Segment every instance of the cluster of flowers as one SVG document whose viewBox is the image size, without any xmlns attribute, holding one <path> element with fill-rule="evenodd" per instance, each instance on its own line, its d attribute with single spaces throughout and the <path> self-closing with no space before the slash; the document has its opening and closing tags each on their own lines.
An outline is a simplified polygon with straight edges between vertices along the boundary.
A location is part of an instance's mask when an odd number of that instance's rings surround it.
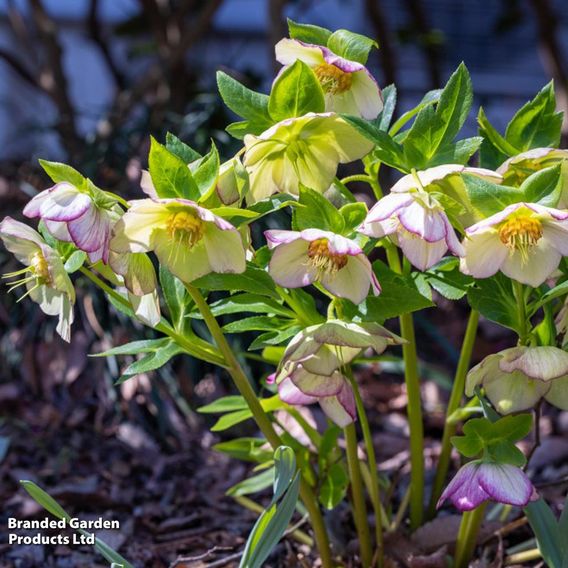
<svg viewBox="0 0 568 568">
<path fill-rule="evenodd" d="M 454 164 L 442 165 L 404 176 L 371 210 L 352 238 L 314 228 L 299 231 L 273 230 L 264 233 L 272 256 L 267 270 L 277 284 L 290 289 L 318 283 L 333 295 L 359 304 L 371 293 L 380 294 L 380 285 L 360 244 L 365 238 L 390 238 L 418 270 L 426 271 L 440 261 L 448 251 L 461 258 L 461 271 L 477 278 L 488 278 L 499 271 L 516 281 L 536 287 L 552 276 L 564 255 L 568 255 L 568 211 L 531 203 L 516 203 L 485 219 L 470 203 L 461 175 L 465 173 L 496 183 L 519 183 L 528 173 L 566 158 L 566 151 L 544 148 L 507 160 L 497 172 Z M 150 178 L 145 174 L 143 188 L 149 197 L 124 203 L 89 183 L 79 187 L 63 181 L 35 196 L 24 209 L 24 216 L 40 219 L 48 234 L 85 252 L 95 268 L 126 289 L 137 315 L 151 326 L 160 321 L 156 274 L 147 253 L 154 252 L 159 262 L 185 283 L 211 273 L 242 273 L 246 270 L 247 240 L 236 227 L 201 204 L 181 198 L 158 198 Z M 363 158 L 374 148 L 372 143 L 337 113 L 345 113 L 369 119 L 376 118 L 382 107 L 381 91 L 365 66 L 342 58 L 323 47 L 285 38 L 276 47 L 277 60 L 286 66 L 300 60 L 312 68 L 325 93 L 326 112 L 285 119 L 259 135 L 245 135 L 243 159 L 234 158 L 221 167 L 216 196 L 220 205 L 241 206 L 241 199 L 232 182 L 236 166 L 247 170 L 250 188 L 245 198 L 249 205 L 283 192 L 298 197 L 301 185 L 323 193 L 332 185 L 339 165 Z M 401 344 L 401 339 L 378 324 L 334 320 L 304 329 L 291 341 L 274 376 L 282 399 L 291 404 L 319 403 L 332 420 L 343 426 L 355 420 L 356 414 L 352 388 L 342 369 L 368 348 L 380 353 L 389 345 Z M 517 347 L 489 357 L 469 374 L 467 392 L 471 395 L 475 386 L 482 383 L 495 407 L 503 414 L 529 408 L 542 397 L 568 410 L 568 353 L 553 347 Z M 59 315 L 58 333 L 68 341 L 73 320 L 74 289 L 59 253 L 33 228 L 7 217 L 0 225 L 0 233 L 5 245 L 26 268 L 8 276 L 23 276 L 13 284 L 25 284 L 28 293 L 48 315 Z M 488 498 L 516 504 L 526 503 L 532 492 L 523 473 L 515 467 L 475 462 L 465 467 L 441 498 L 451 497 L 459 508 L 470 508 Z M 466 233 L 461 242 L 438 197 L 440 191 L 463 206 L 457 220 Z M 465 487 L 476 487 L 474 492 L 464 496 Z"/>
</svg>

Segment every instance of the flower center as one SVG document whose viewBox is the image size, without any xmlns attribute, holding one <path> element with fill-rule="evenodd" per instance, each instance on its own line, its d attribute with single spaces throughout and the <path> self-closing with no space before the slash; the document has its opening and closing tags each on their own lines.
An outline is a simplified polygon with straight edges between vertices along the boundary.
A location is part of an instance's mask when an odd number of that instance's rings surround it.
<svg viewBox="0 0 568 568">
<path fill-rule="evenodd" d="M 328 239 L 323 238 L 310 242 L 308 249 L 308 254 L 309 264 L 313 267 L 320 273 L 335 274 L 339 270 L 346 266 L 348 259 L 348 255 L 330 252 Z"/>
<path fill-rule="evenodd" d="M 33 290 L 42 285 L 50 285 L 52 281 L 47 260 L 39 250 L 31 256 L 29 265 L 20 270 L 4 274 L 2 278 L 10 279 L 17 278 L 8 283 L 10 286 L 8 293 L 20 286 L 35 282 L 31 289 L 28 285 L 28 290 L 18 301 L 22 300 L 25 297 Z"/>
<path fill-rule="evenodd" d="M 205 223 L 191 210 L 174 213 L 168 220 L 168 231 L 171 237 L 176 243 L 192 247 L 200 241 L 203 236 Z"/>
<path fill-rule="evenodd" d="M 522 216 L 514 217 L 506 221 L 499 229 L 499 237 L 502 243 L 512 250 L 516 250 L 520 252 L 523 261 L 527 260 L 530 248 L 537 244 L 542 236 L 542 224 L 539 220 L 532 217 Z"/>
<path fill-rule="evenodd" d="M 351 73 L 346 73 L 334 65 L 323 63 L 314 68 L 314 71 L 325 93 L 334 94 L 340 94 L 350 89 L 352 84 L 352 80 Z"/>
</svg>

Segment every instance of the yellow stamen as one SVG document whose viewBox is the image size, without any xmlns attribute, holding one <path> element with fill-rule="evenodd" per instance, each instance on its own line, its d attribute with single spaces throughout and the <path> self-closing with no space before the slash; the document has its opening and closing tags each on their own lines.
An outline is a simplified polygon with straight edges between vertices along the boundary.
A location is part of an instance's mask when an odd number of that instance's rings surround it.
<svg viewBox="0 0 568 568">
<path fill-rule="evenodd" d="M 205 223 L 191 210 L 180 211 L 171 215 L 168 221 L 168 231 L 175 243 L 192 247 L 200 241 L 203 236 Z"/>
<path fill-rule="evenodd" d="M 350 89 L 352 84 L 352 74 L 343 71 L 334 65 L 323 63 L 314 68 L 314 72 L 319 80 L 324 92 L 331 94 L 340 94 Z"/>
<path fill-rule="evenodd" d="M 48 262 L 39 250 L 31 256 L 29 266 L 14 272 L 4 274 L 2 278 L 14 278 L 22 275 L 23 277 L 11 282 L 7 283 L 10 287 L 7 291 L 10 292 L 22 285 L 26 285 L 31 282 L 35 282 L 34 286 L 27 291 L 18 301 L 24 298 L 33 290 L 42 285 L 50 285 L 52 280 L 50 275 Z"/>
<path fill-rule="evenodd" d="M 542 236 L 542 223 L 537 218 L 526 216 L 513 217 L 504 222 L 499 229 L 499 237 L 502 243 L 508 247 L 512 251 L 519 251 L 523 262 L 526 262 L 531 248 L 536 245 Z"/>
<path fill-rule="evenodd" d="M 328 239 L 324 238 L 310 242 L 308 249 L 308 254 L 309 264 L 316 269 L 318 273 L 335 274 L 339 270 L 346 266 L 348 259 L 348 255 L 334 253 L 330 250 Z"/>
</svg>

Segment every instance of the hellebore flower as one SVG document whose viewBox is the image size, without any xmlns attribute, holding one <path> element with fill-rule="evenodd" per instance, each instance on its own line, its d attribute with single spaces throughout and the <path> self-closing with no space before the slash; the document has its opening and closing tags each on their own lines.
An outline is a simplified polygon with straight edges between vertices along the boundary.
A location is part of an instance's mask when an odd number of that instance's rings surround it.
<svg viewBox="0 0 568 568">
<path fill-rule="evenodd" d="M 147 325 L 154 327 L 159 323 L 161 318 L 156 276 L 153 264 L 145 253 L 119 254 L 111 251 L 109 264 L 113 271 L 122 277 L 128 294 L 128 298 L 138 318 Z"/>
<path fill-rule="evenodd" d="M 13 282 L 10 291 L 20 285 L 26 285 L 27 291 L 20 299 L 28 295 L 38 304 L 45 314 L 60 317 L 56 330 L 65 341 L 70 341 L 71 327 L 74 318 L 73 307 L 75 300 L 75 292 L 71 281 L 57 252 L 45 243 L 40 234 L 30 227 L 7 216 L 0 224 L 0 236 L 7 250 L 14 254 L 18 261 L 25 265 L 24 269 L 4 275 L 5 278 L 22 277 Z"/>
<path fill-rule="evenodd" d="M 59 240 L 74 243 L 76 247 L 88 253 L 89 259 L 92 263 L 102 260 L 107 264 L 109 253 L 109 245 L 112 227 L 123 213 L 115 200 L 93 186 L 91 192 L 82 191 L 70 183 L 62 182 L 36 195 L 25 207 L 23 211 L 24 215 L 30 218 L 41 218 L 52 235 Z"/>
<path fill-rule="evenodd" d="M 154 251 L 160 262 L 182 281 L 189 282 L 212 272 L 223 273 L 243 273 L 246 267 L 245 252 L 240 234 L 232 224 L 192 201 L 181 199 L 143 199 L 130 202 L 131 207 L 114 227 L 111 249 L 118 253 L 138 253 Z"/>
<path fill-rule="evenodd" d="M 522 184 L 529 176 L 538 171 L 558 164 L 568 159 L 568 150 L 564 149 L 548 148 L 535 148 L 509 158 L 496 170 L 498 174 L 503 175 L 503 184 L 511 186 L 517 186 Z"/>
<path fill-rule="evenodd" d="M 521 507 L 526 506 L 531 499 L 535 490 L 532 484 L 524 472 L 518 467 L 508 464 L 488 462 L 477 460 L 468 463 L 460 469 L 443 492 L 437 504 L 438 509 L 447 498 L 459 511 L 471 511 L 486 501 L 491 501 Z"/>
<path fill-rule="evenodd" d="M 461 268 L 463 272 L 478 278 L 486 278 L 492 276 L 499 270 L 509 277 L 523 283 L 536 287 L 542 284 L 554 271 L 558 266 L 562 257 L 568 254 L 568 212 L 532 203 L 515 203 L 507 207 L 502 211 L 468 228 L 464 242 L 465 255 L 461 262 Z"/>
<path fill-rule="evenodd" d="M 490 355 L 470 370 L 467 376 L 465 392 L 467 396 L 473 396 L 475 387 L 481 384 L 487 397 L 499 413 L 507 414 L 532 408 L 542 398 L 562 409 L 568 410 L 568 353 L 561 349 L 549 346 L 539 346 L 535 347 L 519 346 Z"/>
<path fill-rule="evenodd" d="M 307 229 L 302 231 L 274 230 L 265 231 L 268 247 L 274 250 L 269 266 L 269 272 L 273 279 L 281 286 L 289 288 L 297 288 L 320 282 L 325 289 L 340 298 L 346 298 L 359 305 L 367 296 L 371 287 L 374 294 L 380 294 L 380 286 L 372 270 L 371 264 L 360 247 L 353 241 L 337 234 L 317 229 Z"/>
<path fill-rule="evenodd" d="M 342 367 L 350 362 L 366 349 L 371 348 L 378 354 L 382 353 L 388 345 L 402 344 L 403 340 L 377 323 L 350 323 L 339 320 L 330 320 L 325 323 L 308 327 L 297 334 L 288 345 L 275 375 L 275 380 L 279 387 L 279 396 L 288 404 L 308 404 L 319 402 L 323 410 L 337 425 L 344 426 L 353 421 L 356 417 L 354 398 L 351 386 L 341 371 Z"/>
<path fill-rule="evenodd" d="M 361 158 L 371 151 L 373 144 L 338 115 L 331 113 L 309 113 L 303 116 L 284 120 L 276 124 L 258 136 L 246 135 L 244 139 L 245 149 L 244 164 L 250 176 L 250 186 L 249 201 L 254 202 L 264 199 L 275 193 L 286 193 L 298 196 L 300 183 L 323 194 L 329 188 L 336 174 L 339 163 L 347 163 Z"/>
<path fill-rule="evenodd" d="M 472 206 L 461 174 L 469 174 L 497 184 L 501 183 L 502 179 L 500 175 L 490 170 L 465 166 L 457 164 L 446 164 L 419 171 L 414 175 L 409 174 L 401 178 L 391 189 L 390 193 L 406 193 L 413 190 L 422 189 L 430 194 L 442 194 L 447 201 L 454 201 L 456 210 L 455 216 L 463 226 L 468 226 L 482 219 L 483 215 Z"/>
<path fill-rule="evenodd" d="M 359 116 L 370 120 L 375 119 L 382 110 L 383 104 L 381 92 L 377 83 L 365 66 L 360 63 L 345 59 L 332 52 L 329 48 L 286 38 L 278 42 L 275 47 L 276 60 L 287 67 L 299 59 L 312 68 L 321 85 L 325 97 L 326 111 L 331 111 Z"/>
<path fill-rule="evenodd" d="M 372 207 L 365 220 L 357 230 L 368 236 L 379 238 L 392 234 L 406 256 L 415 267 L 423 271 L 428 269 L 440 261 L 448 249 L 453 253 L 459 256 L 463 256 L 463 248 L 456 236 L 453 228 L 443 208 L 434 197 L 421 190 L 402 193 L 391 193 L 381 199 Z"/>
</svg>

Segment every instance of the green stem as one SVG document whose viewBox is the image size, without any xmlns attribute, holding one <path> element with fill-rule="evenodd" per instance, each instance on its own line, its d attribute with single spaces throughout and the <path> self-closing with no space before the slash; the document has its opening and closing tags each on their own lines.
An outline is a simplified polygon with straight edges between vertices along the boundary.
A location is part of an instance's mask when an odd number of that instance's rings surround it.
<svg viewBox="0 0 568 568">
<path fill-rule="evenodd" d="M 408 401 L 407 410 L 410 434 L 411 487 L 410 498 L 410 524 L 411 530 L 415 530 L 421 525 L 423 517 L 424 481 L 424 460 L 423 455 L 424 441 L 423 424 L 421 404 L 420 384 L 413 318 L 410 312 L 399 316 L 401 335 L 406 341 L 403 347 L 403 357 Z M 390 242 L 386 245 L 387 257 L 391 269 L 401 275 L 402 269 L 399 256 L 395 247 Z"/>
<path fill-rule="evenodd" d="M 371 431 L 361 395 L 357 384 L 353 376 L 352 370 L 348 367 L 346 374 L 352 386 L 354 392 L 357 410 L 368 460 L 369 472 L 371 477 L 370 490 L 370 496 L 375 516 L 375 536 L 378 553 L 377 559 L 379 568 L 383 566 L 384 558 L 384 549 L 382 509 L 380 498 L 380 487 L 379 483 L 377 463 Z"/>
<path fill-rule="evenodd" d="M 367 175 L 350 175 L 340 180 L 341 183 L 345 185 L 346 184 L 353 182 L 362 182 L 370 184 L 373 181 L 371 177 Z"/>
<path fill-rule="evenodd" d="M 206 324 L 217 346 L 223 355 L 227 364 L 227 368 L 237 388 L 247 403 L 259 428 L 274 449 L 282 445 L 282 441 L 274 429 L 272 423 L 263 409 L 249 381 L 204 298 L 199 290 L 190 284 L 184 285 L 201 313 Z M 320 510 L 314 495 L 306 480 L 302 478 L 300 488 L 300 495 L 309 515 L 323 566 L 329 568 L 333 566 L 327 533 Z"/>
<path fill-rule="evenodd" d="M 448 470 L 451 456 L 451 437 L 455 435 L 457 424 L 449 421 L 449 417 L 458 409 L 461 402 L 465 386 L 465 380 L 470 365 L 471 357 L 476 337 L 479 318 L 479 314 L 476 310 L 472 310 L 470 314 L 462 346 L 449 401 L 446 412 L 446 417 L 443 434 L 440 453 L 428 511 L 428 518 L 434 517 L 436 512 L 436 504 L 441 494 Z"/>
<path fill-rule="evenodd" d="M 485 511 L 487 504 L 483 503 L 474 510 L 463 513 L 456 544 L 454 568 L 467 568 L 472 557 L 476 545 L 480 527 L 483 520 Z"/>
<path fill-rule="evenodd" d="M 352 423 L 344 428 L 344 433 L 346 442 L 347 458 L 352 497 L 353 509 L 353 514 L 360 545 L 361 561 L 363 568 L 370 568 L 372 561 L 372 551 L 369 527 L 367 518 L 366 509 L 361 472 L 359 464 L 355 424 Z"/>
<path fill-rule="evenodd" d="M 383 192 L 378 179 L 381 162 L 373 162 L 369 159 L 364 159 L 365 170 L 368 177 L 368 182 L 374 194 L 376 200 L 380 200 L 383 196 Z"/>
<path fill-rule="evenodd" d="M 519 326 L 519 343 L 522 345 L 526 345 L 529 338 L 529 328 L 526 310 L 525 292 L 523 284 L 515 280 L 512 280 L 513 288 L 514 293 L 518 308 Z"/>
</svg>

